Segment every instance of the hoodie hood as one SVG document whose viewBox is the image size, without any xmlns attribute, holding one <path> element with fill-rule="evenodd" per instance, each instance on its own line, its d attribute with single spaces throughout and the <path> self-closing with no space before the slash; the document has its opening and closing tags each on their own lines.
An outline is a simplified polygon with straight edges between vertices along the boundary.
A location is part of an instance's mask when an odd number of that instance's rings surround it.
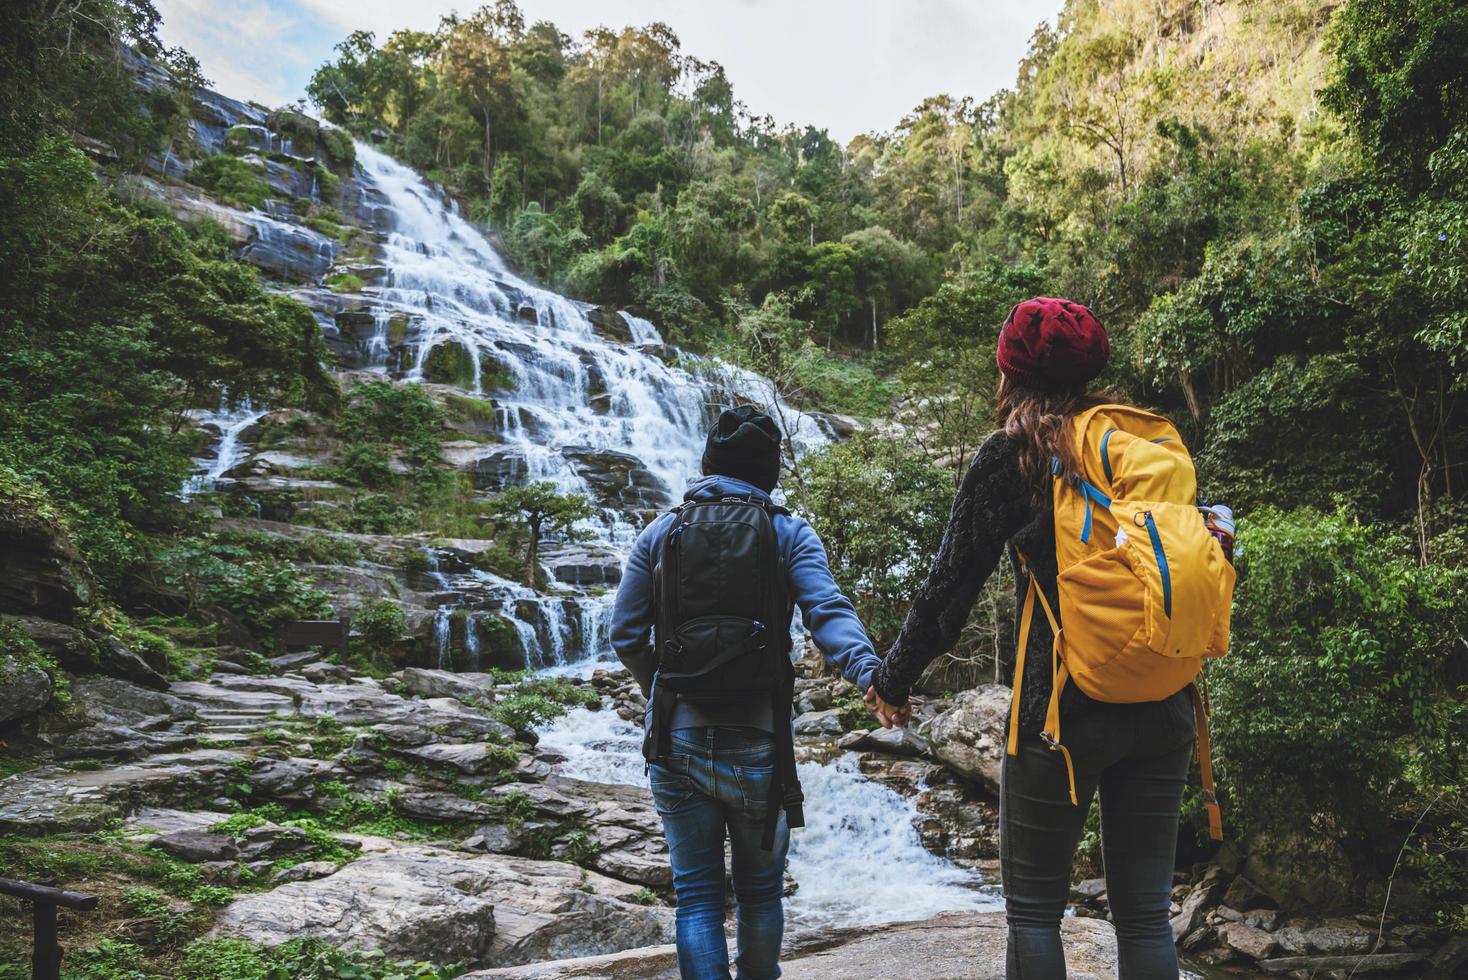
<svg viewBox="0 0 1468 980">
<path fill-rule="evenodd" d="M 771 501 L 770 495 L 763 490 L 745 481 L 732 477 L 721 475 L 711 475 L 698 478 L 690 482 L 683 499 L 689 501 L 714 499 L 727 495 L 740 495 L 753 494 L 766 501 Z"/>
</svg>

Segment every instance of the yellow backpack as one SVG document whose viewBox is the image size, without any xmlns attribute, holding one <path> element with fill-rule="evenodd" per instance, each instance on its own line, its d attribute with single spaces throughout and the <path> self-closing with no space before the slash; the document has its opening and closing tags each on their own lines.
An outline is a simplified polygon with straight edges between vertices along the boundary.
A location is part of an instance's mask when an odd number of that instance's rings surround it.
<svg viewBox="0 0 1468 980">
<path fill-rule="evenodd" d="M 1082 473 L 1062 473 L 1057 459 L 1053 489 L 1060 612 L 1059 623 L 1022 553 L 1017 555 L 1029 582 L 1022 610 L 1007 754 L 1017 753 L 1019 708 L 1027 641 L 1037 597 L 1054 631 L 1052 691 L 1042 738 L 1066 760 L 1072 804 L 1077 803 L 1071 756 L 1061 740 L 1059 706 L 1064 683 L 1071 680 L 1090 698 L 1115 703 L 1158 701 L 1190 687 L 1198 726 L 1198 752 L 1211 837 L 1222 840 L 1221 813 L 1214 793 L 1209 746 L 1206 701 L 1195 683 L 1205 659 L 1226 654 L 1235 572 L 1197 507 L 1195 467 L 1175 428 L 1164 418 L 1130 406 L 1102 404 L 1074 419 L 1074 438 Z"/>
</svg>

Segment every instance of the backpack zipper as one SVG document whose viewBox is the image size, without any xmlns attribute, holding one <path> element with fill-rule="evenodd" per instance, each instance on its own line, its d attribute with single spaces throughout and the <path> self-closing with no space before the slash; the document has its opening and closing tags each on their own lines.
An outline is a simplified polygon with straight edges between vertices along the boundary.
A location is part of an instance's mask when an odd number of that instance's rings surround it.
<svg viewBox="0 0 1468 980">
<path fill-rule="evenodd" d="M 1163 592 L 1164 608 L 1166 615 L 1171 619 L 1172 593 L 1169 567 L 1158 528 L 1150 511 L 1142 512 L 1160 572 Z"/>
</svg>

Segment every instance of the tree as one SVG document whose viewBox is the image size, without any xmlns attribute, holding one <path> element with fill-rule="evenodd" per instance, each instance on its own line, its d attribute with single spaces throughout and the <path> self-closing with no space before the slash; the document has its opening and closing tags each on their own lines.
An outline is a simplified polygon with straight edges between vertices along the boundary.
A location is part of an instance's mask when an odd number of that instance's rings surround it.
<svg viewBox="0 0 1468 980">
<path fill-rule="evenodd" d="M 524 19 L 517 5 L 511 0 L 496 0 L 495 4 L 482 7 L 465 21 L 445 20 L 446 35 L 443 47 L 443 60 L 449 81 L 473 102 L 479 113 L 483 129 L 483 178 L 486 184 L 490 182 L 494 159 L 494 120 L 496 115 L 509 111 L 514 99 L 511 66 L 511 46 L 524 35 Z"/>
<path fill-rule="evenodd" d="M 525 583 L 532 588 L 536 586 L 540 540 L 544 533 L 561 534 L 569 540 L 584 540 L 589 533 L 575 527 L 577 523 L 593 516 L 595 511 L 587 497 L 581 494 L 560 492 L 553 482 L 539 481 L 533 483 L 509 487 L 494 496 L 488 504 L 488 512 L 502 518 L 518 517 L 524 520 L 529 536 L 526 554 Z"/>
</svg>

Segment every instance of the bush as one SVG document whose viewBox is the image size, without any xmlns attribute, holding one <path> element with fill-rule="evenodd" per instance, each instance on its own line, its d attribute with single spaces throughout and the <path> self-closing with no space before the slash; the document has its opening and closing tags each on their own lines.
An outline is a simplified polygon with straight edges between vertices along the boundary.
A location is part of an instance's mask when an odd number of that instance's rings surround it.
<svg viewBox="0 0 1468 980">
<path fill-rule="evenodd" d="M 405 633 L 407 626 L 407 617 L 400 605 L 391 601 L 374 599 L 364 604 L 355 617 L 354 622 L 363 639 L 376 650 L 381 650 L 392 646 Z"/>
<path fill-rule="evenodd" d="M 1468 624 L 1468 569 L 1438 563 L 1420 564 L 1410 542 L 1384 526 L 1359 523 L 1347 512 L 1263 510 L 1241 524 L 1231 652 L 1209 670 L 1215 714 L 1215 756 L 1236 822 L 1247 830 L 1300 830 L 1320 823 L 1312 817 L 1325 813 L 1340 830 L 1340 841 L 1360 857 L 1403 837 L 1387 830 L 1398 810 L 1411 810 L 1446 786 L 1448 810 L 1468 777 L 1461 750 L 1465 714 L 1451 664 Z"/>
<path fill-rule="evenodd" d="M 516 689 L 498 699 L 491 712 L 493 717 L 518 732 L 529 731 L 562 716 L 570 707 L 588 707 L 600 700 L 594 692 L 573 684 L 562 678 L 534 678 L 520 682 Z"/>
<path fill-rule="evenodd" d="M 188 180 L 213 193 L 226 203 L 240 207 L 262 208 L 272 192 L 270 186 L 259 177 L 259 171 L 240 158 L 225 153 L 203 159 L 189 172 Z"/>
</svg>

